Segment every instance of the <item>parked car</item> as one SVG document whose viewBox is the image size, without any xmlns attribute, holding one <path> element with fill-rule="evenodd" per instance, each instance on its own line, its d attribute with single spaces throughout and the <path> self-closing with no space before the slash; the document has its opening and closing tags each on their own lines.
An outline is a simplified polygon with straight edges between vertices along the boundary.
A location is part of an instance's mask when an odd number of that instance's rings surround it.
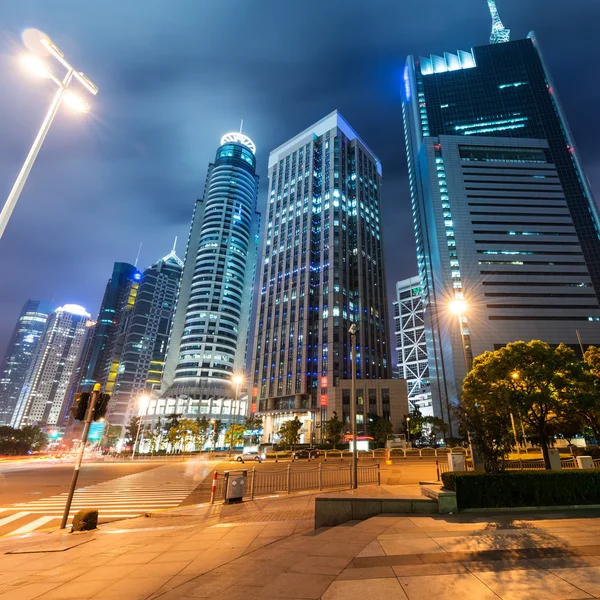
<svg viewBox="0 0 600 600">
<path fill-rule="evenodd" d="M 266 457 L 265 453 L 260 453 L 257 451 L 247 452 L 239 453 L 235 455 L 235 460 L 243 463 L 247 460 L 253 460 L 257 462 L 262 462 Z"/>
<path fill-rule="evenodd" d="M 307 448 L 296 451 L 292 453 L 292 460 L 303 459 L 311 459 L 318 458 L 321 454 L 321 450 L 314 448 Z"/>
</svg>

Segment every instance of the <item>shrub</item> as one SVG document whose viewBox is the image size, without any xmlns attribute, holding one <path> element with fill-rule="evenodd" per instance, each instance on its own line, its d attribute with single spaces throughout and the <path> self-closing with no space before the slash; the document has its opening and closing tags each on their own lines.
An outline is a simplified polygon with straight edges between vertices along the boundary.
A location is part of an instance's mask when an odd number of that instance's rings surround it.
<svg viewBox="0 0 600 600">
<path fill-rule="evenodd" d="M 83 509 L 74 514 L 72 526 L 72 532 L 77 531 L 86 531 L 96 529 L 98 520 L 98 510 L 94 509 Z"/>
<path fill-rule="evenodd" d="M 457 493 L 457 504 L 459 509 L 540 506 L 561 506 L 595 504 L 600 504 L 600 471 L 590 471 L 575 470 L 571 471 L 536 471 L 491 473 L 475 472 L 471 473 L 461 472 L 447 472 L 442 474 L 443 486 Z"/>
</svg>

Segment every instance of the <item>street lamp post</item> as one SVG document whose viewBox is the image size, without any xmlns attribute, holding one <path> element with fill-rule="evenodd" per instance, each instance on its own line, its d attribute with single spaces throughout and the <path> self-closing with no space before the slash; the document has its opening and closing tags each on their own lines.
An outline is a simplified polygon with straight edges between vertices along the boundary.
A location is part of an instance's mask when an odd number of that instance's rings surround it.
<svg viewBox="0 0 600 600">
<path fill-rule="evenodd" d="M 356 490 L 358 486 L 357 457 L 357 442 L 356 419 L 356 338 L 357 328 L 356 324 L 352 324 L 349 330 L 352 343 L 352 350 L 351 354 L 352 366 L 351 395 L 350 408 L 352 443 L 352 488 Z"/>
<path fill-rule="evenodd" d="M 411 416 L 406 416 L 406 424 L 408 443 L 410 447 L 411 444 L 410 423 L 411 418 L 409 417 Z"/>
<path fill-rule="evenodd" d="M 457 315 L 464 359 L 466 372 L 468 374 L 472 366 L 470 363 L 466 346 L 466 342 L 464 334 L 463 323 L 464 314 L 467 308 L 467 305 L 465 301 L 460 299 L 455 299 L 451 304 L 451 309 L 453 313 Z"/>
<path fill-rule="evenodd" d="M 136 436 L 133 447 L 131 460 L 133 460 L 135 455 L 137 445 L 140 434 L 142 423 L 143 417 L 147 411 L 148 406 L 149 402 L 149 398 L 146 394 L 139 397 L 139 409 L 138 416 L 139 418 L 137 431 Z"/>
<path fill-rule="evenodd" d="M 74 78 L 78 80 L 91 94 L 95 95 L 98 91 L 97 87 L 82 73 L 78 72 L 64 59 L 64 55 L 47 36 L 40 34 L 39 44 L 41 49 L 53 56 L 67 71 L 62 80 L 56 77 L 50 69 L 46 67 L 40 59 L 33 55 L 29 55 L 24 58 L 25 65 L 38 76 L 51 79 L 59 88 L 56 93 L 30 150 L 13 186 L 6 202 L 0 213 L 0 237 L 1 239 L 40 149 L 63 99 L 75 110 L 82 112 L 89 112 L 90 108 L 81 98 L 67 89 Z"/>
</svg>

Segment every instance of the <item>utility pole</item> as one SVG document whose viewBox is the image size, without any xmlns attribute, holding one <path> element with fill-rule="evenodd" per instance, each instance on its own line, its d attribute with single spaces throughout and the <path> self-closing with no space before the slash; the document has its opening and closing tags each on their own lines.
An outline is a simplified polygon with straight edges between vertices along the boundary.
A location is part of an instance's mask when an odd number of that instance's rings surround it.
<svg viewBox="0 0 600 600">
<path fill-rule="evenodd" d="M 76 485 L 89 433 L 90 425 L 93 418 L 95 406 L 100 393 L 101 387 L 99 383 L 95 384 L 87 410 L 85 423 L 80 447 L 78 451 L 70 488 L 64 511 L 60 528 L 65 529 L 66 527 Z"/>
<path fill-rule="evenodd" d="M 353 323 L 349 330 L 352 342 L 352 352 L 351 356 L 352 362 L 351 400 L 350 402 L 351 430 L 353 447 L 352 448 L 352 488 L 356 490 L 358 486 L 357 475 L 357 443 L 356 420 L 356 338 L 357 326 Z"/>
</svg>

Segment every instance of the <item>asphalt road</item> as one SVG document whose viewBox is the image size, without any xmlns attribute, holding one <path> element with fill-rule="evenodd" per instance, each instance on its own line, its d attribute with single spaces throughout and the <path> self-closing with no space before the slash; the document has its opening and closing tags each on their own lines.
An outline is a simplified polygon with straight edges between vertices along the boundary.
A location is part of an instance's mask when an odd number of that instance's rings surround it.
<svg viewBox="0 0 600 600">
<path fill-rule="evenodd" d="M 4 506 L 16 503 L 28 502 L 68 492 L 74 464 L 56 461 L 26 461 L 17 463 L 0 463 L 0 505 Z M 298 460 L 292 463 L 288 460 L 283 460 L 276 463 L 272 458 L 261 463 L 247 460 L 245 464 L 234 461 L 224 461 L 211 464 L 212 470 L 192 493 L 182 503 L 186 505 L 209 501 L 213 473 L 215 468 L 220 474 L 227 470 L 256 468 L 259 472 L 286 469 L 289 463 L 294 470 L 316 468 L 319 463 L 323 463 L 323 468 L 333 468 L 341 464 L 345 466 L 350 462 L 345 456 L 343 460 L 331 457 L 326 461 L 319 459 L 309 461 L 305 459 Z M 387 465 L 384 460 L 380 462 L 382 484 L 397 485 L 416 484 L 424 480 L 432 480 L 436 478 L 435 459 L 428 457 L 422 459 L 412 457 L 407 459 L 394 459 L 393 465 Z M 77 486 L 79 488 L 154 469 L 167 463 L 166 461 L 148 462 L 123 462 L 114 463 L 83 463 Z M 372 460 L 364 459 L 359 464 L 374 464 Z"/>
<path fill-rule="evenodd" d="M 15 503 L 28 502 L 63 493 L 68 492 L 73 472 L 73 462 L 67 463 L 60 461 L 25 461 L 16 463 L 0 463 L 0 505 L 4 506 Z M 156 468 L 167 463 L 161 462 L 90 463 L 84 462 L 79 475 L 77 487 L 79 488 Z"/>
</svg>

